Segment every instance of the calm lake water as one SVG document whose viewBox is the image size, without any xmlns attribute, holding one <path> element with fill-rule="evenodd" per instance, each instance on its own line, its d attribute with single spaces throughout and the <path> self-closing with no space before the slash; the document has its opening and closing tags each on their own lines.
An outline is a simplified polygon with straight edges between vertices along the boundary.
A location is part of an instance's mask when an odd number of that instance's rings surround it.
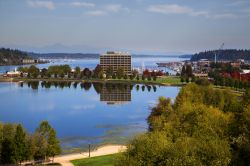
<svg viewBox="0 0 250 166">
<path fill-rule="evenodd" d="M 60 139 L 62 148 L 66 151 L 73 148 L 83 148 L 89 144 L 96 145 L 102 143 L 125 143 L 127 139 L 135 134 L 147 131 L 147 124 L 146 119 L 150 112 L 149 108 L 155 105 L 159 96 L 171 97 L 174 100 L 179 91 L 179 87 L 148 86 L 144 85 L 109 84 L 74 83 L 56 83 L 34 82 L 32 83 L 0 83 L 0 103 L 1 107 L 0 114 L 0 122 L 20 123 L 30 132 L 34 132 L 39 123 L 44 120 L 48 120 L 51 125 L 55 128 Z"/>
</svg>

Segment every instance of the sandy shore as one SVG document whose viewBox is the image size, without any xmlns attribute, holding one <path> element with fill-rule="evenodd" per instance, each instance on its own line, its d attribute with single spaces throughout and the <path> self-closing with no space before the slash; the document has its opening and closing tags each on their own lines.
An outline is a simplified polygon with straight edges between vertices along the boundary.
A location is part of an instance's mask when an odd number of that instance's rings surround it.
<svg viewBox="0 0 250 166">
<path fill-rule="evenodd" d="M 122 145 L 107 145 L 105 146 L 99 147 L 97 150 L 93 151 L 92 150 L 90 154 L 91 156 L 92 157 L 105 155 L 112 154 L 124 151 L 126 150 L 126 146 Z M 58 156 L 54 158 L 54 162 L 59 163 L 63 166 L 73 166 L 73 164 L 69 161 L 78 159 L 87 158 L 89 156 L 88 152 L 83 152 L 85 153 L 77 153 L 65 155 Z"/>
</svg>

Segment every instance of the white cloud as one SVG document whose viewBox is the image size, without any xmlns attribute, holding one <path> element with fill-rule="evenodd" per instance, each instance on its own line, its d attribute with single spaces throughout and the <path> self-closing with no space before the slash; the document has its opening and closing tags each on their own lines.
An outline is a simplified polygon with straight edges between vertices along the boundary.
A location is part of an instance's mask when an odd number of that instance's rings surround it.
<svg viewBox="0 0 250 166">
<path fill-rule="evenodd" d="M 77 2 L 72 2 L 71 5 L 75 7 L 95 7 L 95 4 L 93 3 L 84 2 L 80 2 L 76 1 Z"/>
<path fill-rule="evenodd" d="M 178 4 L 162 4 L 160 5 L 152 5 L 147 8 L 147 11 L 150 12 L 164 14 L 185 14 L 191 16 L 202 16 L 208 18 L 215 19 L 236 18 L 238 16 L 232 13 L 211 13 L 207 11 L 196 11 L 193 9 L 189 7 L 177 5 Z"/>
<path fill-rule="evenodd" d="M 122 10 L 122 5 L 118 4 L 109 4 L 111 5 L 106 5 L 104 8 L 105 11 L 110 12 L 118 12 Z"/>
<path fill-rule="evenodd" d="M 26 1 L 29 6 L 35 8 L 46 8 L 50 10 L 51 10 L 55 9 L 55 5 L 52 1 L 48 1 L 34 0 L 28 0 Z"/>
<path fill-rule="evenodd" d="M 193 13 L 193 10 L 192 9 L 188 7 L 182 6 L 175 4 L 163 4 L 161 5 L 152 5 L 148 7 L 147 11 L 152 12 L 166 14 L 189 14 Z"/>
<path fill-rule="evenodd" d="M 89 11 L 85 13 L 86 15 L 91 16 L 102 16 L 108 14 L 104 11 L 100 10 L 95 10 L 93 11 Z"/>
<path fill-rule="evenodd" d="M 130 10 L 128 8 L 124 7 L 120 4 L 109 4 L 104 6 L 103 6 L 98 9 L 100 10 L 95 10 L 86 12 L 85 14 L 91 16 L 101 16 L 106 15 L 110 13 L 126 12 L 130 12 Z"/>
</svg>

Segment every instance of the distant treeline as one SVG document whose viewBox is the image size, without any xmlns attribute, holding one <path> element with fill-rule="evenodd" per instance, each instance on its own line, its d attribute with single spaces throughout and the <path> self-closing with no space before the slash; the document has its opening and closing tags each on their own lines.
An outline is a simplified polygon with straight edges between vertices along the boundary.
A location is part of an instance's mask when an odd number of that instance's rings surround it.
<svg viewBox="0 0 250 166">
<path fill-rule="evenodd" d="M 217 55 L 217 59 L 218 61 L 223 60 L 227 60 L 231 61 L 239 59 L 250 60 L 250 50 L 241 50 L 231 49 L 227 49 L 225 50 L 215 50 L 202 52 L 194 54 L 191 58 L 191 61 L 197 61 L 201 59 L 207 59 L 213 61 L 215 56 L 216 53 Z"/>
<path fill-rule="evenodd" d="M 31 59 L 33 58 L 29 57 L 27 53 L 16 49 L 15 50 L 7 48 L 0 48 L 0 65 L 17 65 L 22 64 L 22 60 L 25 59 Z"/>
</svg>

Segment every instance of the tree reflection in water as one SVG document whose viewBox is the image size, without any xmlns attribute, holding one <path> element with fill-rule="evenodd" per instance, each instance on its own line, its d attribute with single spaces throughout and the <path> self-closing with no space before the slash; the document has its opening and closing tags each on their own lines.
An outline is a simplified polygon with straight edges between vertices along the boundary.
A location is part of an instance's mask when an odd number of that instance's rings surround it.
<svg viewBox="0 0 250 166">
<path fill-rule="evenodd" d="M 71 88 L 71 86 L 75 89 L 77 89 L 78 85 L 80 85 L 80 88 L 86 90 L 84 91 L 89 91 L 92 87 L 96 92 L 96 93 L 100 95 L 100 99 L 101 101 L 105 101 L 109 104 L 114 103 L 124 102 L 127 101 L 127 102 L 131 101 L 131 91 L 133 91 L 135 85 L 135 92 L 139 92 L 141 88 L 142 93 L 143 91 L 144 93 L 145 89 L 149 92 L 154 91 L 152 92 L 157 92 L 157 87 L 154 85 L 143 85 L 135 84 L 115 83 L 103 83 L 97 82 L 99 83 L 83 82 L 72 82 L 42 81 L 41 82 L 37 81 L 32 81 L 28 82 L 20 82 L 18 86 L 22 87 L 26 86 L 34 90 L 38 90 L 39 87 L 48 89 L 52 87 L 57 88 L 59 87 L 61 89 L 67 88 Z"/>
</svg>

